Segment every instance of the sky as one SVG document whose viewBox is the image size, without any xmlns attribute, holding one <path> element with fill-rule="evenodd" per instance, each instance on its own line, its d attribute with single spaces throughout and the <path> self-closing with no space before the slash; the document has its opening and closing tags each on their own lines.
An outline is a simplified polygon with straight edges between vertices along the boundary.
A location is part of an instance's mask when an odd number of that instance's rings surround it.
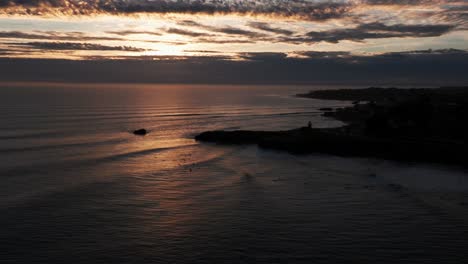
<svg viewBox="0 0 468 264">
<path fill-rule="evenodd" d="M 288 0 L 20 0 L 0 0 L 0 71 L 0 81 L 40 80 L 45 81 L 59 81 L 205 82 L 300 83 L 385 81 L 397 83 L 467 83 L 463 69 L 468 63 L 468 0 Z M 112 76 L 115 69 L 127 76 Z M 129 64 L 134 68 L 126 72 Z"/>
</svg>

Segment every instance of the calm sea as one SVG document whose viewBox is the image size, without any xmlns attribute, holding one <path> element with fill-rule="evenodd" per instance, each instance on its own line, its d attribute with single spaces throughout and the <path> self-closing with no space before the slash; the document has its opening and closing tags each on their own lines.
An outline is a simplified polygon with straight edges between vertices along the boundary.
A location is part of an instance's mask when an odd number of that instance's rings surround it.
<svg viewBox="0 0 468 264">
<path fill-rule="evenodd" d="M 262 150 L 252 146 L 222 146 L 198 143 L 192 139 L 198 132 L 217 129 L 242 129 L 273 130 L 297 128 L 311 122 L 317 127 L 340 126 L 340 122 L 321 117 L 319 108 L 345 106 L 346 102 L 294 98 L 294 94 L 327 87 L 295 86 L 107 85 L 65 85 L 53 84 L 31 85 L 5 84 L 0 87 L 0 263 L 350 263 L 468 263 L 468 173 L 460 168 L 423 164 L 408 164 L 379 160 L 318 155 L 295 156 L 285 153 Z M 144 127 L 151 132 L 145 137 L 134 136 L 131 131 Z"/>
</svg>

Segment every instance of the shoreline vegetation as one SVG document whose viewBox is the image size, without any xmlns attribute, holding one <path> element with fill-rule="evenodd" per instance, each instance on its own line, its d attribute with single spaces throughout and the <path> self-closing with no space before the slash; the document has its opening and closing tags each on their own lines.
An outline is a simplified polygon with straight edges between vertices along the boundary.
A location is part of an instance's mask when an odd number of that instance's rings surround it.
<svg viewBox="0 0 468 264">
<path fill-rule="evenodd" d="M 372 87 L 364 89 L 319 90 L 304 94 L 297 94 L 298 97 L 328 100 L 339 100 L 353 102 L 351 106 L 337 109 L 325 108 L 321 109 L 324 116 L 343 121 L 346 125 L 336 128 L 320 128 L 306 127 L 285 131 L 209 131 L 201 133 L 194 138 L 198 141 L 222 144 L 256 144 L 262 148 L 281 150 L 296 154 L 322 153 L 343 156 L 370 157 L 412 162 L 417 161 L 454 164 L 466 166 L 466 159 L 468 152 L 468 87 L 417 88 L 413 89 L 389 88 L 378 88 Z"/>
</svg>

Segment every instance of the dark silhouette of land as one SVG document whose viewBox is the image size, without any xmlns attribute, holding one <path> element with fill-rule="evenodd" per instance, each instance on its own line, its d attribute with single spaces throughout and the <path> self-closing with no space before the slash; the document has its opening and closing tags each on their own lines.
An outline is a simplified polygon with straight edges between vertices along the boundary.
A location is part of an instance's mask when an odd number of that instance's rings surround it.
<svg viewBox="0 0 468 264">
<path fill-rule="evenodd" d="M 443 87 L 435 89 L 416 89 L 378 88 L 356 89 L 326 90 L 315 91 L 297 96 L 317 99 L 353 101 L 352 106 L 336 109 L 323 108 L 323 115 L 346 122 L 345 126 L 337 128 L 320 129 L 309 126 L 287 131 L 209 131 L 196 136 L 196 140 L 226 144 L 257 144 L 261 147 L 288 151 L 292 153 L 312 153 L 316 152 L 347 156 L 357 156 L 383 158 L 407 161 L 421 161 L 460 164 L 465 165 L 468 152 L 468 87 Z"/>
<path fill-rule="evenodd" d="M 140 129 L 133 131 L 133 133 L 134 135 L 143 136 L 147 134 L 149 132 L 145 129 Z"/>
</svg>

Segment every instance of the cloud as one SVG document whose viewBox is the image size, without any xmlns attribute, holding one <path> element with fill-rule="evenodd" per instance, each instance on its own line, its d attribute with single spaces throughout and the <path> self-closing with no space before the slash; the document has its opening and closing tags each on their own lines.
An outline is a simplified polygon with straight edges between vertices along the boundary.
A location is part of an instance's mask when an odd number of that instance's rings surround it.
<svg viewBox="0 0 468 264">
<path fill-rule="evenodd" d="M 267 35 L 262 33 L 246 30 L 239 28 L 228 26 L 229 27 L 215 28 L 211 28 L 211 31 L 216 32 L 217 32 L 229 35 L 234 35 L 247 37 L 252 38 L 259 38 L 266 37 Z"/>
<path fill-rule="evenodd" d="M 383 58 L 399 58 L 397 59 L 406 58 L 422 57 L 443 56 L 441 55 L 450 56 L 455 55 L 455 56 L 459 55 L 463 57 L 464 57 L 468 56 L 468 51 L 464 50 L 457 49 L 453 49 L 449 48 L 450 49 L 439 49 L 435 50 L 431 49 L 423 50 L 403 51 L 399 52 L 392 52 L 384 53 L 380 55 L 377 55 Z"/>
<path fill-rule="evenodd" d="M 212 34 L 201 32 L 197 32 L 190 30 L 183 29 L 177 28 L 169 28 L 165 30 L 165 32 L 171 34 L 175 34 L 187 36 L 194 37 L 205 37 L 212 36 Z"/>
<path fill-rule="evenodd" d="M 90 36 L 85 34 L 81 32 L 67 32 L 45 31 L 36 31 L 35 33 L 31 33 L 18 31 L 0 31 L 0 39 L 29 39 L 46 40 L 69 41 L 115 41 L 126 40 L 122 38 L 99 36 Z"/>
<path fill-rule="evenodd" d="M 113 61 L 130 62 L 139 61 L 149 63 L 182 63 L 186 62 L 191 63 L 200 63 L 222 61 L 228 61 L 233 59 L 229 56 L 218 55 L 212 56 L 182 56 L 160 55 L 144 55 L 140 56 L 120 55 L 112 55 L 108 56 L 104 55 L 91 55 L 84 58 L 89 61 L 99 61 L 104 62 Z"/>
<path fill-rule="evenodd" d="M 197 38 L 196 41 L 200 43 L 225 44 L 226 43 L 253 43 L 262 40 L 267 39 L 269 35 L 259 32 L 251 31 L 236 27 L 229 26 L 221 27 L 217 27 L 203 24 L 189 20 L 179 21 L 178 25 L 182 25 L 189 28 L 196 28 L 200 30 L 211 32 L 211 33 L 195 31 L 191 29 L 171 28 L 164 29 L 166 33 L 182 35 Z"/>
<path fill-rule="evenodd" d="M 247 60 L 254 61 L 261 61 L 263 62 L 273 60 L 281 60 L 286 58 L 287 54 L 286 53 L 278 52 L 254 52 L 250 53 L 242 53 L 238 54 L 239 57 Z"/>
<path fill-rule="evenodd" d="M 464 0 L 335 0 L 331 1 L 319 0 L 2 0 L 0 4 L 0 14 L 49 16 L 54 15 L 88 15 L 103 14 L 118 15 L 151 14 L 222 15 L 235 15 L 250 16 L 254 18 L 243 27 L 237 23 L 230 26 L 214 26 L 204 25 L 193 19 L 178 21 L 174 19 L 177 25 L 156 32 L 144 30 L 112 30 L 105 33 L 123 37 L 139 34 L 158 36 L 165 34 L 176 34 L 190 37 L 207 42 L 220 44 L 227 42 L 226 38 L 220 39 L 218 33 L 229 36 L 237 42 L 252 43 L 262 41 L 281 43 L 297 44 L 322 42 L 337 43 L 342 40 L 361 41 L 368 39 L 418 37 L 437 37 L 452 31 L 468 30 L 468 3 Z M 274 22 L 265 22 L 264 18 L 280 18 L 295 24 L 301 35 L 290 28 Z M 54 39 L 58 41 L 92 41 L 91 36 L 79 36 L 83 39 L 72 38 L 75 36 L 56 35 Z M 323 25 L 333 26 L 335 29 L 320 31 L 316 29 L 304 35 L 304 28 L 330 28 Z M 33 33 L 21 37 L 27 39 L 43 39 Z M 112 37 L 101 37 L 101 40 L 112 40 Z M 298 23 L 299 19 L 310 23 Z"/>
<path fill-rule="evenodd" d="M 198 38 L 197 41 L 198 43 L 217 44 L 250 44 L 255 43 L 258 41 L 251 39 L 229 39 L 211 38 Z"/>
<path fill-rule="evenodd" d="M 141 52 L 146 50 L 144 49 L 127 46 L 109 46 L 97 44 L 87 43 L 60 42 L 30 42 L 26 43 L 14 43 L 13 46 L 20 46 L 34 49 L 45 50 L 68 50 L 75 51 L 82 50 L 105 51 L 116 51 L 137 52 Z"/>
<path fill-rule="evenodd" d="M 208 50 L 184 50 L 184 52 L 193 53 L 202 53 L 209 54 L 207 53 L 215 54 L 219 54 L 224 53 L 220 51 Z"/>
<path fill-rule="evenodd" d="M 234 60 L 225 56 L 184 57 L 158 56 L 115 57 L 111 60 L 104 57 L 95 57 L 85 61 L 25 59 L 0 59 L 0 81 L 42 81 L 93 82 L 183 83 L 268 84 L 304 84 L 321 83 L 382 85 L 413 84 L 434 86 L 443 85 L 466 85 L 468 78 L 465 71 L 468 66 L 468 51 L 447 49 L 445 50 L 426 50 L 388 53 L 373 55 L 358 55 L 345 52 L 298 52 L 304 56 L 298 57 L 283 53 L 245 53 L 237 54 L 244 60 Z"/>
<path fill-rule="evenodd" d="M 449 24 L 455 26 L 457 30 L 462 30 L 466 28 L 468 17 L 468 2 L 464 0 L 385 0 L 361 0 L 356 7 L 357 9 L 361 8 L 361 12 L 353 15 L 359 20 L 359 16 L 369 17 L 373 14 L 377 16 L 376 22 L 379 17 L 382 19 L 404 21 L 410 20 L 428 24 Z M 375 11 L 380 10 L 380 13 Z M 363 9 L 367 11 L 362 12 Z"/>
<path fill-rule="evenodd" d="M 126 1 L 118 0 L 108 0 L 104 1 L 100 0 L 7 0 L 1 2 L 0 7 L 2 12 L 8 14 L 39 15 L 50 14 L 55 15 L 59 14 L 72 15 L 87 15 L 99 13 L 114 14 L 152 13 L 161 14 L 173 13 L 194 14 L 225 14 L 258 15 L 286 17 L 296 17 L 308 20 L 324 20 L 341 17 L 346 14 L 351 5 L 347 1 L 295 0 L 281 0 L 277 1 L 265 0 L 245 0 L 241 1 L 237 0 L 130 0 Z"/>
<path fill-rule="evenodd" d="M 104 33 L 117 35 L 121 36 L 125 36 L 141 34 L 152 35 L 157 36 L 161 36 L 161 33 L 150 31 L 131 30 L 130 30 L 120 30 L 116 31 L 107 31 Z"/>
<path fill-rule="evenodd" d="M 319 42 L 338 43 L 344 40 L 359 42 L 369 39 L 398 38 L 403 38 L 412 37 L 416 38 L 435 37 L 441 36 L 457 29 L 457 25 L 445 24 L 387 24 L 380 22 L 361 23 L 352 28 L 343 28 L 320 31 L 311 31 L 305 34 L 272 26 L 263 22 L 248 22 L 247 26 L 254 29 L 264 31 L 262 32 L 248 30 L 236 27 L 217 27 L 206 25 L 190 20 L 185 20 L 177 23 L 182 26 L 198 28 L 207 31 L 231 35 L 235 37 L 240 36 L 252 43 L 262 41 L 276 43 L 303 44 L 311 44 Z M 205 38 L 204 41 L 210 40 Z"/>
<path fill-rule="evenodd" d="M 177 24 L 181 26 L 196 27 L 204 27 L 206 26 L 202 24 L 195 21 L 186 19 L 187 20 L 178 21 Z"/>
<path fill-rule="evenodd" d="M 284 29 L 270 26 L 270 24 L 262 22 L 251 22 L 247 24 L 249 25 L 248 26 L 252 27 L 252 28 L 268 32 L 283 35 L 290 35 L 294 34 L 294 32 L 289 30 Z"/>
<path fill-rule="evenodd" d="M 0 56 L 4 57 L 9 56 L 14 54 L 14 51 L 10 50 L 11 49 L 6 49 L 0 48 Z"/>
<path fill-rule="evenodd" d="M 364 3 L 362 4 L 377 5 L 418 5 L 432 3 L 437 2 L 433 0 L 364 0 L 360 2 Z"/>
<path fill-rule="evenodd" d="M 31 40 L 43 40 L 59 42 L 81 42 L 85 41 L 88 42 L 111 41 L 134 41 L 150 43 L 160 43 L 174 45 L 184 45 L 188 44 L 187 42 L 175 41 L 151 40 L 146 39 L 142 40 L 138 39 L 134 39 L 124 38 L 127 36 L 135 34 L 150 34 L 156 36 L 160 36 L 159 32 L 145 31 L 138 31 L 124 30 L 122 31 L 109 31 L 104 33 L 111 34 L 121 36 L 121 37 L 98 36 L 88 35 L 82 32 L 69 32 L 47 31 L 35 31 L 34 33 L 17 31 L 0 31 L 0 39 L 4 39 L 20 41 Z"/>
<path fill-rule="evenodd" d="M 325 31 L 312 31 L 301 37 L 283 38 L 279 41 L 297 43 L 318 42 L 322 42 L 337 43 L 343 40 L 346 40 L 358 42 L 368 39 L 392 38 L 397 37 L 401 38 L 408 37 L 434 37 L 443 35 L 449 32 L 455 28 L 455 26 L 447 25 L 410 25 L 400 24 L 388 25 L 378 22 L 373 23 L 361 24 L 354 28 L 336 29 Z"/>
<path fill-rule="evenodd" d="M 313 59 L 330 59 L 345 58 L 349 58 L 352 56 L 350 52 L 336 51 L 338 52 L 329 52 L 311 51 L 297 51 L 299 52 L 294 52 L 294 54 L 308 58 Z"/>
<path fill-rule="evenodd" d="M 178 25 L 188 27 L 193 27 L 201 29 L 207 31 L 229 35 L 239 36 L 243 36 L 251 38 L 262 38 L 267 36 L 269 35 L 259 32 L 252 31 L 236 27 L 231 26 L 219 27 L 208 25 L 203 24 L 190 20 L 189 20 L 178 21 Z M 264 23 L 256 23 L 252 22 L 254 23 L 249 23 L 250 26 L 254 28 L 254 27 L 262 24 Z"/>
<path fill-rule="evenodd" d="M 0 14 L 7 15 L 64 16 L 107 14 L 113 15 L 156 14 L 163 15 L 167 14 L 204 15 L 238 15 L 256 17 L 264 17 L 321 22 L 332 20 L 342 20 L 340 24 L 362 24 L 371 23 L 400 24 L 404 21 L 420 24 L 447 24 L 455 27 L 455 30 L 466 30 L 468 26 L 468 3 L 464 0 L 317 0 L 1 0 L 0 5 Z M 265 23 L 253 23 L 249 26 L 258 30 L 270 33 L 289 36 L 293 34 L 289 29 L 277 28 Z M 145 34 L 156 35 L 155 33 L 144 31 L 139 33 L 129 31 L 121 33 L 121 36 L 135 34 Z M 196 26 L 196 22 L 188 20 L 184 26 Z"/>
<path fill-rule="evenodd" d="M 441 23 L 446 23 L 450 24 L 455 25 L 457 30 L 468 30 L 468 2 L 464 2 L 464 4 L 448 5 L 444 6 L 444 10 L 437 12 L 427 13 L 426 16 L 428 18 L 437 21 Z"/>
</svg>

